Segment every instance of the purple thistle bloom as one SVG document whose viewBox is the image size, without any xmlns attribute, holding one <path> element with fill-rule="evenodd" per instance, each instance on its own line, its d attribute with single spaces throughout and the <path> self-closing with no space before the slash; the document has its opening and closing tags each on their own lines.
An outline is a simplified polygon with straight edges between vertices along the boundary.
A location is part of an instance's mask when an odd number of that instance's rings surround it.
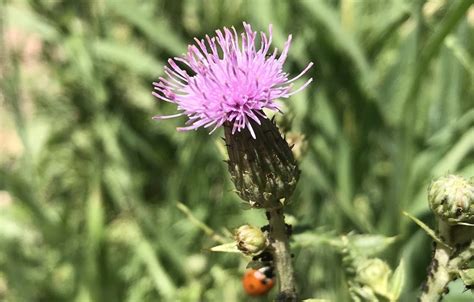
<svg viewBox="0 0 474 302">
<path fill-rule="evenodd" d="M 165 67 L 166 78 L 160 77 L 158 82 L 153 82 L 154 88 L 153 95 L 162 100 L 176 104 L 181 113 L 165 116 L 159 115 L 152 118 L 158 120 L 187 115 L 189 119 L 186 127 L 179 127 L 178 131 L 194 130 L 200 127 L 207 128 L 213 126 L 211 133 L 228 121 L 232 126 L 232 134 L 247 127 L 254 139 L 255 134 L 251 124 L 252 120 L 260 126 L 260 118 L 267 118 L 262 110 L 266 108 L 273 111 L 281 111 L 279 105 L 275 100 L 279 98 L 287 98 L 305 88 L 312 81 L 311 77 L 306 83 L 296 90 L 292 92 L 292 83 L 306 73 L 314 63 L 310 63 L 298 76 L 288 80 L 288 73 L 283 72 L 283 65 L 286 60 L 292 37 L 290 34 L 281 54 L 277 56 L 277 48 L 270 55 L 269 50 L 272 40 L 272 27 L 269 25 L 269 36 L 261 31 L 260 48 L 256 49 L 255 45 L 257 33 L 253 31 L 250 25 L 244 22 L 245 33 L 241 33 L 241 43 L 235 28 L 220 30 L 216 30 L 217 36 L 199 40 L 195 38 L 196 45 L 189 45 L 187 54 L 167 60 L 169 65 Z M 177 63 L 181 63 L 186 70 L 180 67 Z M 191 76 L 187 70 L 192 70 Z"/>
</svg>

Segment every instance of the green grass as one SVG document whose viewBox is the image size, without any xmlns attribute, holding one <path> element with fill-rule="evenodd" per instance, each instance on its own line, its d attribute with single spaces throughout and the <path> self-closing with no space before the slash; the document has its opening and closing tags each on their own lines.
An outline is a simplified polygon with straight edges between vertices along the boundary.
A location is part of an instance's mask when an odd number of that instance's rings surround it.
<svg viewBox="0 0 474 302">
<path fill-rule="evenodd" d="M 221 134 L 207 135 L 205 130 L 178 134 L 174 129 L 185 121 L 152 122 L 153 114 L 174 112 L 175 107 L 153 100 L 151 83 L 162 73 L 167 58 L 185 53 L 187 43 L 226 25 L 241 29 L 243 20 L 264 31 L 273 23 L 275 44 L 280 50 L 288 34 L 293 33 L 294 41 L 286 68 L 294 75 L 310 61 L 316 63 L 309 75 L 315 79 L 309 88 L 286 102 L 285 114 L 276 118 L 283 129 L 305 135 L 307 146 L 299 161 L 302 173 L 289 213 L 295 218 L 295 232 L 314 239 L 314 243 L 295 244 L 295 264 L 301 296 L 345 301 L 349 299 L 341 256 L 317 237 L 326 232 L 339 235 L 351 232 L 397 236 L 396 242 L 382 255 L 394 268 L 403 255 L 406 266 L 406 283 L 401 301 L 414 301 L 430 258 L 430 239 L 401 213 L 404 209 L 432 226 L 433 222 L 426 200 L 426 188 L 432 178 L 450 173 L 474 176 L 474 26 L 472 0 L 442 1 L 321 1 L 235 1 L 205 0 L 145 1 L 132 0 L 38 1 L 4 1 L 0 1 L 0 116 L 3 133 L 14 133 L 21 146 L 20 151 L 0 153 L 0 189 L 6 202 L 0 202 L 0 300 L 13 301 L 248 301 L 239 284 L 247 261 L 233 254 L 211 254 L 207 249 L 217 244 L 177 208 L 178 201 L 189 207 L 196 218 L 224 236 L 243 223 L 265 224 L 264 212 L 246 209 L 235 195 L 226 170 Z M 25 47 L 12 48 L 11 29 L 41 43 L 41 51 L 25 58 Z M 461 301 L 462 286 L 454 285 L 446 301 Z"/>
</svg>

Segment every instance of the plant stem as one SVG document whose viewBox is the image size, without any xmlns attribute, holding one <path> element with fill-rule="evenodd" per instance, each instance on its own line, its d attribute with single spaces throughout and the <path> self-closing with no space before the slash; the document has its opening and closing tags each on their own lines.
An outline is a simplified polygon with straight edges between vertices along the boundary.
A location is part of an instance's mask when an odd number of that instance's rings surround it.
<svg viewBox="0 0 474 302">
<path fill-rule="evenodd" d="M 446 293 L 447 289 L 449 283 L 453 278 L 448 268 L 450 256 L 450 250 L 446 246 L 436 243 L 435 247 L 435 251 L 429 268 L 428 274 L 428 278 L 426 282 L 422 288 L 423 290 L 420 300 L 422 302 L 426 302 L 437 301 Z"/>
<path fill-rule="evenodd" d="M 274 262 L 277 276 L 279 283 L 279 293 L 276 299 L 276 301 L 282 302 L 299 301 L 298 294 L 296 290 L 294 272 L 289 244 L 289 238 L 287 233 L 287 229 L 285 224 L 283 210 L 281 209 L 276 209 L 268 210 L 267 215 L 270 227 L 270 238 Z"/>
<path fill-rule="evenodd" d="M 423 291 L 419 301 L 424 302 L 439 301 L 448 291 L 448 286 L 450 282 L 456 278 L 464 265 L 474 257 L 474 241 L 471 240 L 473 231 L 472 227 L 459 225 L 449 225 L 439 220 L 438 226 L 439 234 L 444 244 L 436 242 L 434 251 L 431 263 L 429 267 L 427 280 L 422 288 Z M 456 246 L 456 249 L 450 248 Z"/>
</svg>

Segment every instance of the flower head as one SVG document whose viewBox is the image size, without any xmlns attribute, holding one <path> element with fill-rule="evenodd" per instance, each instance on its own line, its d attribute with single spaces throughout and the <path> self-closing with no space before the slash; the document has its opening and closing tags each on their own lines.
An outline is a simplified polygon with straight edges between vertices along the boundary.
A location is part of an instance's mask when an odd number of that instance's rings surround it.
<svg viewBox="0 0 474 302">
<path fill-rule="evenodd" d="M 195 45 L 189 45 L 186 55 L 167 60 L 169 65 L 165 67 L 166 77 L 160 77 L 158 82 L 153 82 L 154 90 L 153 95 L 162 100 L 176 104 L 180 113 L 166 116 L 158 115 L 153 118 L 158 120 L 177 117 L 184 115 L 188 116 L 187 126 L 178 128 L 181 131 L 212 127 L 211 133 L 226 122 L 232 123 L 232 133 L 247 128 L 255 139 L 255 133 L 250 121 L 253 121 L 259 125 L 262 118 L 267 118 L 261 110 L 266 109 L 277 111 L 281 111 L 279 105 L 275 100 L 279 98 L 287 98 L 305 88 L 313 79 L 309 79 L 304 85 L 293 91 L 292 83 L 303 75 L 312 66 L 312 62 L 296 77 L 289 79 L 288 74 L 283 71 L 283 65 L 287 57 L 291 41 L 290 35 L 280 55 L 276 49 L 269 53 L 272 40 L 272 28 L 270 24 L 268 37 L 261 31 L 259 47 L 256 47 L 257 32 L 253 31 L 249 24 L 243 23 L 245 32 L 241 34 L 241 39 L 234 27 L 230 29 L 216 30 L 216 36 L 212 37 L 207 36 L 201 40 L 195 38 Z"/>
</svg>

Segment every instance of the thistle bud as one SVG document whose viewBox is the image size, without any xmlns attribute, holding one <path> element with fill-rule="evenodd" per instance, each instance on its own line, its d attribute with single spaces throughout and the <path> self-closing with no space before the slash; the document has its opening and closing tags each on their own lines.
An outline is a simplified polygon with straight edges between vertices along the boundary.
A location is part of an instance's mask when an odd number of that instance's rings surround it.
<svg viewBox="0 0 474 302">
<path fill-rule="evenodd" d="M 264 250 L 267 246 L 267 239 L 263 232 L 259 228 L 249 225 L 243 225 L 236 230 L 235 235 L 235 241 L 236 239 L 238 249 L 244 253 L 249 255 L 253 254 L 254 255 L 258 254 Z"/>
<path fill-rule="evenodd" d="M 428 190 L 428 199 L 431 210 L 441 219 L 446 222 L 451 224 L 468 223 L 474 223 L 474 183 L 472 179 L 468 180 L 462 177 L 454 175 L 447 175 L 449 176 L 442 177 L 432 182 Z"/>
<path fill-rule="evenodd" d="M 380 259 L 376 258 L 362 260 L 357 266 L 356 271 L 356 280 L 362 284 L 369 286 L 375 292 L 379 294 L 386 294 L 388 291 L 388 284 L 389 278 L 392 272 L 389 266 L 385 262 Z"/>
<path fill-rule="evenodd" d="M 254 132 L 253 137 L 251 132 L 246 130 L 238 132 L 232 133 L 233 128 L 230 123 L 225 123 L 225 136 L 227 149 L 229 156 L 228 166 L 231 177 L 239 196 L 253 207 L 258 208 L 277 208 L 286 204 L 288 199 L 292 194 L 296 186 L 300 172 L 291 150 L 288 144 L 282 137 L 278 129 L 274 123 L 266 118 L 261 118 L 259 124 L 253 120 L 249 121 L 251 128 Z"/>
</svg>

